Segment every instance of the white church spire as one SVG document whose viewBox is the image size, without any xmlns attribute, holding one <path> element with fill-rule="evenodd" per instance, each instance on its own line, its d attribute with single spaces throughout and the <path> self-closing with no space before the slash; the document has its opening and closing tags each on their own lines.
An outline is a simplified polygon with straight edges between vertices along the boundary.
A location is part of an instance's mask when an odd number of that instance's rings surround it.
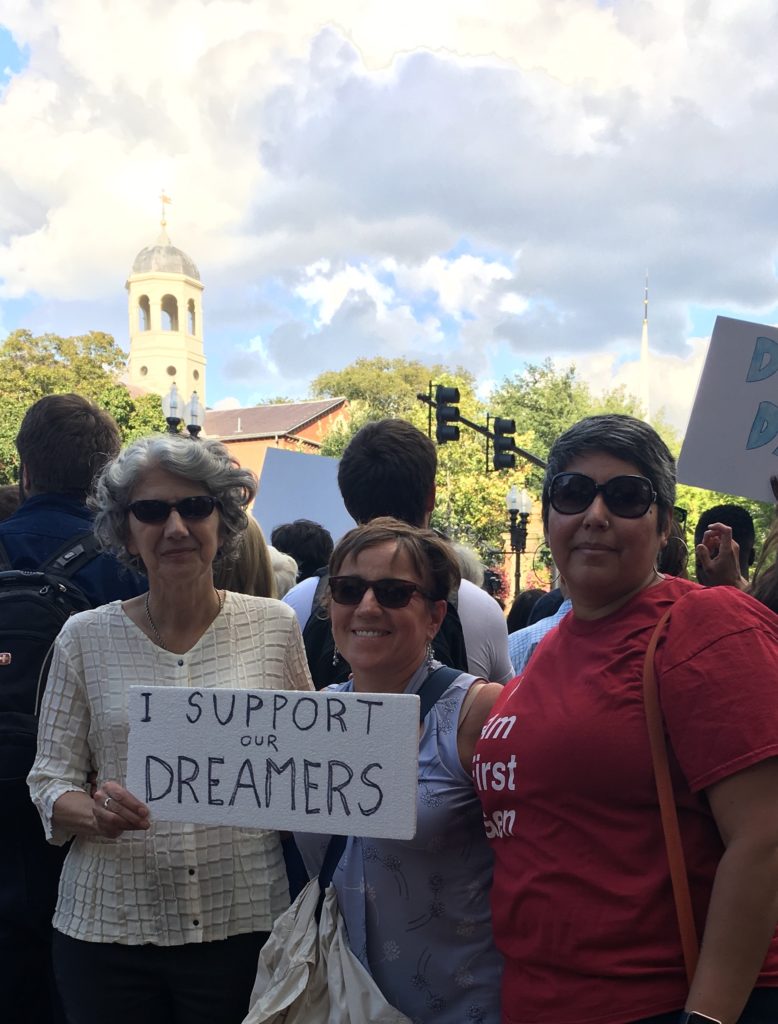
<svg viewBox="0 0 778 1024">
<path fill-rule="evenodd" d="M 651 409 L 650 404 L 650 365 L 648 331 L 648 271 L 646 271 L 643 307 L 644 305 L 640 352 L 640 397 L 645 421 L 650 422 Z"/>
</svg>

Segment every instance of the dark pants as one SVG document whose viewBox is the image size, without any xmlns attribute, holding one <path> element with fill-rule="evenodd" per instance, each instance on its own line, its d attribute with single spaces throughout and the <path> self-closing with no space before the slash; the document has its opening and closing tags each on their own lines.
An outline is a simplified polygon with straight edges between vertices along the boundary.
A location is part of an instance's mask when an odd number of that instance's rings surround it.
<svg viewBox="0 0 778 1024">
<path fill-rule="evenodd" d="M 136 946 L 75 940 L 55 931 L 53 941 L 55 974 L 69 1024 L 239 1024 L 247 1014 L 250 996 L 256 973 L 258 955 L 268 933 L 251 933 L 231 937 L 225 940 L 165 947 L 147 944 Z"/>
<path fill-rule="evenodd" d="M 764 988 L 754 990 L 737 1024 L 776 1024 L 778 1020 L 778 988 Z M 631 1024 L 677 1024 L 681 1011 L 680 1009 L 671 1013 L 654 1016 L 629 1023 Z"/>
<path fill-rule="evenodd" d="M 52 932 L 51 921 L 57 898 L 57 887 L 65 850 L 47 844 L 37 811 L 31 803 L 25 782 L 22 778 L 18 783 L 7 780 L 0 781 L 0 801 L 8 817 L 0 842 L 0 1020 L 5 1024 L 64 1024 L 64 1017 L 54 985 L 51 951 Z"/>
</svg>

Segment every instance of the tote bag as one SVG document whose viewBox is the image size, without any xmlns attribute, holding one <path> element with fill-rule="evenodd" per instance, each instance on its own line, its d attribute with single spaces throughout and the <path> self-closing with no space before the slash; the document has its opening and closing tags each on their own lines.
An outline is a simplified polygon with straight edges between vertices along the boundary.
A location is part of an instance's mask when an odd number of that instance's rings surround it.
<svg viewBox="0 0 778 1024">
<path fill-rule="evenodd" d="M 412 1024 L 410 1019 L 388 1004 L 372 977 L 350 949 L 335 890 L 331 884 L 326 890 L 319 919 L 316 912 L 321 891 L 318 879 L 313 879 L 306 886 L 289 909 L 277 919 L 268 940 L 261 951 L 249 1012 L 242 1024 L 389 1024 Z"/>
</svg>

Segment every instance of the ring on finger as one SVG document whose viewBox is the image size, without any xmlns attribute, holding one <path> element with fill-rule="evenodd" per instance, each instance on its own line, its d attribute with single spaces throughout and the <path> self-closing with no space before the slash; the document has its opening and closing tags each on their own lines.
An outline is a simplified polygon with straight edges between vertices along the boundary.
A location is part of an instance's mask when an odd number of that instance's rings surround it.
<svg viewBox="0 0 778 1024">
<path fill-rule="evenodd" d="M 109 810 L 109 804 L 111 800 L 110 796 L 107 796 L 104 801 L 103 803 L 104 809 Z"/>
</svg>

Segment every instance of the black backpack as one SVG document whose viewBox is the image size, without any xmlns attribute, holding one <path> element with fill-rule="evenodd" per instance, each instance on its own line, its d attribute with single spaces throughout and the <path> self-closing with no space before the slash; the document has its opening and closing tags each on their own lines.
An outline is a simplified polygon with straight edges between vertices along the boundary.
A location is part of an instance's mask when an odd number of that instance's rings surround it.
<svg viewBox="0 0 778 1024">
<path fill-rule="evenodd" d="M 98 540 L 90 533 L 71 538 L 35 571 L 12 569 L 6 551 L 0 541 L 0 784 L 5 795 L 30 802 L 25 781 L 34 759 L 36 750 L 38 714 L 56 637 L 70 615 L 91 608 L 91 602 L 70 578 L 99 553 Z"/>
<path fill-rule="evenodd" d="M 329 575 L 325 568 L 316 573 L 319 577 L 312 604 L 311 613 L 302 633 L 309 668 L 315 688 L 319 690 L 331 684 L 343 682 L 349 677 L 351 670 L 349 665 L 341 655 L 333 666 L 334 643 L 325 598 Z M 447 603 L 447 614 L 433 642 L 434 657 L 443 664 L 464 671 L 468 670 L 467 655 L 461 622 L 457 610 L 455 593 Z"/>
</svg>

